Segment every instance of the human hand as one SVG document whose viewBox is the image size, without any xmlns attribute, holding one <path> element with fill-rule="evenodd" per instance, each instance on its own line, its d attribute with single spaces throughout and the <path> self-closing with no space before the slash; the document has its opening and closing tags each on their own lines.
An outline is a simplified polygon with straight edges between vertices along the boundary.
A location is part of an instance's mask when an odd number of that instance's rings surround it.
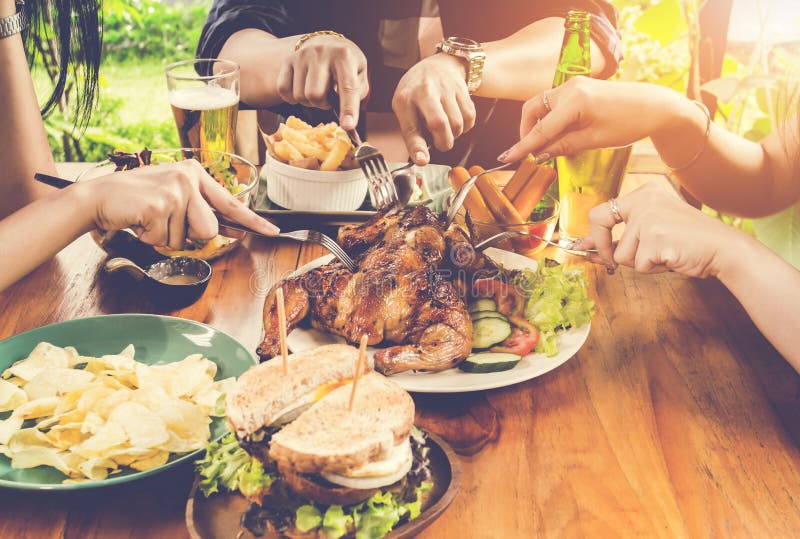
<svg viewBox="0 0 800 539">
<path fill-rule="evenodd" d="M 179 249 L 184 247 L 185 239 L 209 240 L 218 234 L 218 223 L 212 208 L 227 218 L 267 235 L 276 235 L 279 229 L 247 208 L 209 175 L 198 161 L 191 159 L 175 163 L 168 163 L 113 173 L 86 183 L 79 183 L 75 187 L 84 185 L 91 195 L 95 226 L 107 230 L 117 230 L 130 227 L 144 243 Z"/>
<path fill-rule="evenodd" d="M 616 200 L 620 215 L 625 223 L 625 229 L 618 243 L 612 243 L 612 229 L 618 223 L 608 203 L 601 204 L 588 212 L 592 235 L 578 240 L 572 247 L 576 249 L 588 249 L 596 247 L 598 252 L 588 257 L 590 261 L 605 264 L 611 274 L 618 264 L 631 267 L 642 273 L 656 273 L 671 270 L 693 277 L 716 276 L 736 252 L 742 240 L 740 232 L 690 206 L 666 190 L 652 185 L 646 185 Z"/>
<path fill-rule="evenodd" d="M 328 97 L 335 91 L 339 97 L 339 116 L 340 124 L 345 130 L 355 129 L 358 119 L 360 102 L 369 92 L 366 57 L 356 44 L 345 38 L 336 36 L 320 35 L 309 39 L 297 50 L 284 59 L 277 80 L 277 91 L 284 102 L 291 104 L 296 104 L 323 109 L 328 109 L 333 106 Z"/>
<path fill-rule="evenodd" d="M 612 82 L 582 77 L 574 78 L 562 85 L 530 99 L 523 106 L 520 133 L 521 140 L 498 158 L 501 162 L 512 162 L 522 158 L 529 153 L 536 155 L 539 162 L 545 162 L 556 156 L 569 155 L 588 149 L 625 146 L 669 128 L 680 119 L 677 110 L 683 110 L 690 102 L 672 90 L 655 85 L 640 83 Z"/>
<path fill-rule="evenodd" d="M 439 53 L 422 60 L 408 70 L 399 82 L 392 99 L 392 107 L 399 121 L 402 134 L 410 156 L 416 165 L 426 165 L 430 159 L 427 142 L 424 137 L 424 129 L 429 132 L 437 149 L 446 151 L 452 148 L 455 139 L 471 129 L 475 122 L 476 112 L 466 84 L 466 67 L 460 59 L 446 54 Z"/>
</svg>

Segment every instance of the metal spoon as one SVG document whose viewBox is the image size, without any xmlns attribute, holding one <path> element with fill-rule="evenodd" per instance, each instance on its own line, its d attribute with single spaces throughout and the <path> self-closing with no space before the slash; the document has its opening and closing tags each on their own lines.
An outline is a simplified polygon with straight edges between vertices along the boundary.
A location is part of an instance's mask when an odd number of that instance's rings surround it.
<svg viewBox="0 0 800 539">
<path fill-rule="evenodd" d="M 403 209 L 409 202 L 413 196 L 416 184 L 416 176 L 406 172 L 401 172 L 393 175 L 393 179 L 398 197 L 397 206 L 398 209 Z"/>
</svg>

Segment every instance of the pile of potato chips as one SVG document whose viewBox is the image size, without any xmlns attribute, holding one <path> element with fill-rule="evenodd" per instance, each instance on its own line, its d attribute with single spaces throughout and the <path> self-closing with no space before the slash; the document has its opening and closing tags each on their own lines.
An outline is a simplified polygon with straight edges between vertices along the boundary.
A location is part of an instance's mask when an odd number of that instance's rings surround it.
<svg viewBox="0 0 800 539">
<path fill-rule="evenodd" d="M 335 123 L 321 124 L 314 127 L 295 117 L 290 115 L 285 124 L 281 124 L 275 134 L 266 137 L 268 148 L 273 157 L 285 163 L 305 169 L 326 171 L 347 170 L 358 168 L 354 155 L 355 150 L 346 132 Z"/>
<path fill-rule="evenodd" d="M 43 342 L 38 344 L 26 359 L 18 361 L 4 372 L 0 381 L 0 412 L 13 411 L 9 417 L 0 421 L 0 453 L 10 458 L 13 468 L 29 468 L 42 465 L 54 467 L 69 477 L 68 481 L 101 480 L 127 466 L 136 470 L 144 471 L 166 463 L 171 453 L 184 453 L 203 448 L 210 436 L 210 416 L 220 416 L 224 393 L 234 378 L 214 382 L 217 366 L 197 353 L 177 362 L 151 366 L 134 360 L 134 346 L 130 345 L 117 355 L 107 355 L 99 358 L 82 356 L 72 347 L 62 348 Z"/>
</svg>

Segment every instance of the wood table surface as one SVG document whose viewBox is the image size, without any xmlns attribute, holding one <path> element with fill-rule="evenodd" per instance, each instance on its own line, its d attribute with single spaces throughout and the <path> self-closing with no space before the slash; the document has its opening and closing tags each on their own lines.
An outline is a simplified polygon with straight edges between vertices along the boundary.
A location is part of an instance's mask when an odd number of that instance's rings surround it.
<svg viewBox="0 0 800 539">
<path fill-rule="evenodd" d="M 648 276 L 624 269 L 609 277 L 603 267 L 586 266 L 597 311 L 588 340 L 575 357 L 554 371 L 533 380 L 502 389 L 464 395 L 416 397 L 419 422 L 437 432 L 478 443 L 462 447 L 463 484 L 452 506 L 421 536 L 425 538 L 610 537 L 800 537 L 800 378 L 759 333 L 735 299 L 716 280 L 694 280 L 672 273 Z M 0 537 L 185 537 L 184 504 L 192 479 L 191 466 L 184 466 L 137 482 L 91 491 L 64 493 L 0 490 Z M 49 323 L 100 314 L 154 311 L 152 306 L 98 270 L 105 254 L 85 235 L 36 271 L 0 295 L 0 339 Z M 250 238 L 230 255 L 214 263 L 214 276 L 205 295 L 194 305 L 170 314 L 210 324 L 254 349 L 260 340 L 262 303 L 268 286 L 297 267 L 324 254 L 319 247 Z M 647 181 L 666 181 L 650 156 L 637 156 L 625 183 L 625 190 Z"/>
</svg>

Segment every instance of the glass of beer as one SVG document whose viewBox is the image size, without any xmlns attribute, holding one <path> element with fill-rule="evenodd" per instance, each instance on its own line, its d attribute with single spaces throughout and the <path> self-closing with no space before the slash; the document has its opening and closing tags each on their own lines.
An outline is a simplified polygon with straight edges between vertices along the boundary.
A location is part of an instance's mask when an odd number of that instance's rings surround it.
<svg viewBox="0 0 800 539">
<path fill-rule="evenodd" d="M 237 64 L 229 61 L 213 59 L 195 59 L 173 63 L 166 67 L 166 74 L 170 101 L 175 119 L 182 147 L 225 152 L 234 152 L 235 131 L 239 100 L 240 70 Z"/>
<path fill-rule="evenodd" d="M 572 156 L 560 157 L 556 158 L 556 164 L 560 202 L 559 233 L 559 240 L 564 243 L 570 243 L 590 233 L 588 214 L 592 208 L 618 195 L 633 146 L 621 148 L 610 148 L 584 151 Z"/>
</svg>

